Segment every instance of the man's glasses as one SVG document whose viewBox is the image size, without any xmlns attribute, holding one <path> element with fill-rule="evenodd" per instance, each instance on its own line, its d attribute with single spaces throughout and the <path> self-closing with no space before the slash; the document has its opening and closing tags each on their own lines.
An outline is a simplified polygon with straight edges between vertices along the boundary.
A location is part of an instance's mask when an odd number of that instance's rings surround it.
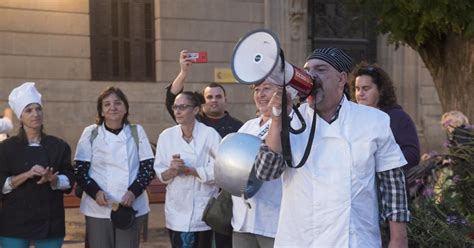
<svg viewBox="0 0 474 248">
<path fill-rule="evenodd" d="M 194 107 L 194 105 L 182 104 L 180 105 L 172 105 L 172 107 L 171 107 L 173 111 L 178 111 L 176 110 L 183 111 L 187 109 L 187 108 Z"/>
</svg>

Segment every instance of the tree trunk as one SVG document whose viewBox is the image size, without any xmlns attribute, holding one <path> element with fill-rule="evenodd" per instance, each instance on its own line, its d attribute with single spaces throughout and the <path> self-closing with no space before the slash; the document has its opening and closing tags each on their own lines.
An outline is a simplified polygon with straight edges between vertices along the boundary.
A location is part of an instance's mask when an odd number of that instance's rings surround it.
<svg viewBox="0 0 474 248">
<path fill-rule="evenodd" d="M 454 110 L 458 110 L 464 113 L 469 119 L 471 123 L 474 121 L 474 38 L 469 39 L 455 34 L 450 34 L 442 41 L 433 41 L 424 46 L 415 48 L 419 53 L 422 59 L 433 77 L 434 83 L 442 105 L 443 112 Z"/>
</svg>

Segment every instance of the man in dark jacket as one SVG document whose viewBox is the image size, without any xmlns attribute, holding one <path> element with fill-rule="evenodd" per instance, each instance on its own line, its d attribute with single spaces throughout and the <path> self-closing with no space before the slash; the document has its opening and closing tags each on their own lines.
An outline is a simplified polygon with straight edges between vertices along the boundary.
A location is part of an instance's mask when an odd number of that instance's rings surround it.
<svg viewBox="0 0 474 248">
<path fill-rule="evenodd" d="M 210 83 L 204 88 L 203 93 L 205 104 L 202 105 L 202 110 L 197 119 L 208 126 L 212 127 L 223 137 L 230 133 L 237 132 L 239 128 L 244 124 L 241 121 L 231 116 L 226 110 L 226 102 L 227 104 L 226 93 L 224 87 L 217 83 Z M 177 95 L 183 91 L 185 81 L 188 75 L 189 68 L 192 63 L 186 56 L 186 51 L 184 50 L 180 52 L 180 57 L 179 59 L 181 71 L 171 85 L 167 87 L 166 98 L 166 108 L 174 120 L 175 118 L 172 110 L 172 106 Z"/>
</svg>

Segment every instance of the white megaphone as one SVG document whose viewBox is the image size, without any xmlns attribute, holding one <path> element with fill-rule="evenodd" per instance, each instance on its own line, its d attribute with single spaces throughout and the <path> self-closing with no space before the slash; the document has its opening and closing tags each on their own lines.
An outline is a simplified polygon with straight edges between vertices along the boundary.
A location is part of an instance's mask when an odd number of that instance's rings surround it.
<svg viewBox="0 0 474 248">
<path fill-rule="evenodd" d="M 280 86 L 286 86 L 293 98 L 296 94 L 301 97 L 307 97 L 313 92 L 313 80 L 311 76 L 303 70 L 281 59 L 281 50 L 279 42 L 276 36 L 271 31 L 263 29 L 258 29 L 248 33 L 240 39 L 234 49 L 231 62 L 231 66 L 233 74 L 238 81 L 243 84 L 257 84 L 263 82 L 266 78 L 270 78 Z M 284 63 L 284 72 L 282 69 L 282 63 Z"/>
</svg>

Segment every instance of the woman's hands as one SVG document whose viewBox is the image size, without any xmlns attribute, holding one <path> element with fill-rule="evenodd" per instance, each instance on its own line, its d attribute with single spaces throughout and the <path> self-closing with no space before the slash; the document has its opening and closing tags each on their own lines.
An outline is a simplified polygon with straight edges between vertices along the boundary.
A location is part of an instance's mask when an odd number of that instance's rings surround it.
<svg viewBox="0 0 474 248">
<path fill-rule="evenodd" d="M 135 195 L 130 190 L 126 192 L 122 198 L 121 203 L 121 205 L 128 207 L 131 207 L 136 198 L 135 199 Z"/>
<path fill-rule="evenodd" d="M 170 162 L 170 167 L 161 174 L 162 177 L 164 181 L 170 180 L 176 177 L 176 176 L 183 175 L 187 176 L 191 175 L 192 176 L 199 177 L 195 169 L 195 168 L 190 167 L 186 166 L 183 160 L 181 159 L 179 154 L 176 154 L 172 156 L 172 160 Z"/>
<path fill-rule="evenodd" d="M 32 178 L 36 176 L 38 176 L 42 177 L 45 171 L 45 168 L 43 166 L 39 165 L 34 165 L 34 166 L 30 168 L 30 170 L 26 172 L 26 174 L 28 178 Z"/>
<path fill-rule="evenodd" d="M 58 172 L 58 171 L 54 173 L 54 169 L 52 167 L 48 167 L 44 168 L 41 166 L 40 166 L 43 170 L 41 174 L 41 177 L 37 184 L 42 184 L 48 182 L 50 182 L 51 185 L 55 185 L 57 184 L 58 176 L 57 178 Z M 39 165 L 34 165 L 37 166 Z"/>
<path fill-rule="evenodd" d="M 96 203 L 100 206 L 107 206 L 108 204 L 108 200 L 105 192 L 101 190 L 99 190 L 96 194 L 95 199 Z"/>
<path fill-rule="evenodd" d="M 108 200 L 106 192 L 99 190 L 96 194 L 95 200 L 96 202 L 99 206 L 109 206 L 109 200 Z M 120 204 L 124 206 L 131 207 L 136 198 L 135 199 L 135 195 L 130 191 L 127 191 L 122 197 Z"/>
<path fill-rule="evenodd" d="M 18 187 L 28 180 L 29 179 L 31 179 L 35 177 L 42 177 L 38 180 L 37 184 L 42 184 L 48 182 L 52 183 L 50 184 L 52 185 L 56 185 L 58 172 L 54 173 L 52 172 L 54 171 L 53 167 L 48 167 L 44 168 L 43 166 L 37 164 L 29 168 L 31 169 L 27 171 L 18 175 L 12 176 L 11 177 L 10 182 L 12 189 L 14 189 Z"/>
<path fill-rule="evenodd" d="M 170 167 L 161 174 L 163 180 L 167 181 L 172 179 L 180 174 L 185 166 L 184 165 L 184 161 L 181 159 L 179 154 L 176 154 L 172 156 L 172 160 L 170 162 Z"/>
</svg>

